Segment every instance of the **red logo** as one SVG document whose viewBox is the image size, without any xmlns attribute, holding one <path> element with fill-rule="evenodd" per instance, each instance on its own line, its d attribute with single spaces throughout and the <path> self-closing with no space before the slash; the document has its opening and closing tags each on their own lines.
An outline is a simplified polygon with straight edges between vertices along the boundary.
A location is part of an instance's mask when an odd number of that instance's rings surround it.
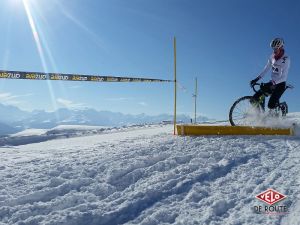
<svg viewBox="0 0 300 225">
<path fill-rule="evenodd" d="M 256 198 L 270 205 L 272 205 L 286 198 L 286 196 L 272 189 L 269 189 L 265 191 L 256 196 Z"/>
</svg>

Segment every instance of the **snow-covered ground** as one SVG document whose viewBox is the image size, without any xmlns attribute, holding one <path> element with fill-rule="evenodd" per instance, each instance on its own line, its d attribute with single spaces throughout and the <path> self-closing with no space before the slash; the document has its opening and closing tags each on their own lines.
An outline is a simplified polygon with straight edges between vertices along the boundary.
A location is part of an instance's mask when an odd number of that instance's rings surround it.
<svg viewBox="0 0 300 225">
<path fill-rule="evenodd" d="M 251 224 L 282 224 L 295 225 L 300 224 L 300 141 L 299 136 L 215 136 L 185 137 L 172 135 L 172 125 L 137 127 L 133 129 L 121 129 L 89 136 L 50 140 L 45 142 L 0 148 L 0 224 L 68 224 L 72 225 L 129 224 L 141 224 L 145 225 L 160 224 L 230 224 L 234 225 Z M 254 197 L 268 188 L 272 188 L 288 196 L 280 204 L 289 207 L 289 213 L 268 215 L 256 213 L 253 206 L 264 204 Z"/>
</svg>

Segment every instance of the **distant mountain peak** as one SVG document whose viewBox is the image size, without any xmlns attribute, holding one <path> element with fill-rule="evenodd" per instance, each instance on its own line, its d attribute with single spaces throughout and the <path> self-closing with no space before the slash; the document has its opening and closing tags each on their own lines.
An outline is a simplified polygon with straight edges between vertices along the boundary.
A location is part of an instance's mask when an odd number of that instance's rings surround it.
<svg viewBox="0 0 300 225">
<path fill-rule="evenodd" d="M 11 127 L 17 127 L 41 129 L 49 129 L 61 124 L 68 125 L 83 125 L 106 126 L 120 126 L 130 124 L 159 123 L 163 121 L 173 121 L 173 115 L 165 114 L 161 114 L 153 116 L 142 113 L 134 115 L 130 114 L 125 114 L 118 112 L 113 112 L 105 110 L 101 111 L 98 111 L 92 108 L 77 109 L 61 108 L 53 112 L 47 112 L 43 110 L 36 110 L 29 112 L 21 110 L 17 107 L 13 106 L 7 106 L 0 103 L 0 115 L 1 121 Z M 180 114 L 177 117 L 178 121 L 190 122 L 190 117 L 186 115 Z M 199 116 L 198 121 L 208 120 L 208 118 Z"/>
</svg>

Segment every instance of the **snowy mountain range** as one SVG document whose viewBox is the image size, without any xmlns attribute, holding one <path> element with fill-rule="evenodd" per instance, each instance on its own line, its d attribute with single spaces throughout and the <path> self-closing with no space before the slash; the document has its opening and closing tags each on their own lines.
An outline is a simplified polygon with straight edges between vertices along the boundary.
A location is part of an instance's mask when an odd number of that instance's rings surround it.
<svg viewBox="0 0 300 225">
<path fill-rule="evenodd" d="M 173 121 L 173 115 L 164 114 L 153 116 L 143 114 L 133 115 L 107 111 L 98 111 L 94 109 L 83 109 L 79 110 L 62 108 L 54 112 L 48 112 L 41 110 L 37 110 L 30 112 L 22 110 L 17 107 L 0 104 L 0 135 L 8 134 L 30 128 L 41 129 L 47 129 L 55 127 L 59 125 L 81 125 L 104 126 L 119 126 L 135 124 L 154 123 L 159 123 L 162 121 Z M 186 115 L 178 115 L 178 121 L 188 122 L 190 121 L 190 117 Z M 209 118 L 201 116 L 196 119 L 199 121 L 207 121 Z"/>
</svg>

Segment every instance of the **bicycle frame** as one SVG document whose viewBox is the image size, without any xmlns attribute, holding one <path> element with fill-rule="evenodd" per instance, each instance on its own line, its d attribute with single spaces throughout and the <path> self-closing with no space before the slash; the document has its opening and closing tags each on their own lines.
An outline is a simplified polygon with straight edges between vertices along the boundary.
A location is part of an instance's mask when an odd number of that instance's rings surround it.
<svg viewBox="0 0 300 225">
<path fill-rule="evenodd" d="M 261 108 L 264 112 L 265 110 L 265 100 L 266 96 L 264 94 L 260 96 L 258 103 L 258 106 L 259 104 Z"/>
<path fill-rule="evenodd" d="M 258 91 L 258 90 L 256 90 L 255 86 L 260 86 L 260 89 L 259 90 L 262 91 L 262 95 L 260 97 L 258 101 L 258 105 L 260 105 L 260 106 L 264 112 L 265 110 L 265 98 L 271 95 L 271 94 L 267 92 L 263 92 L 263 89 L 261 88 L 263 83 L 255 83 L 252 87 L 253 90 L 256 94 Z M 285 90 L 289 89 L 287 88 L 293 89 L 293 86 L 289 84 L 287 86 L 286 84 Z M 281 103 L 279 101 L 278 104 L 276 108 L 280 106 Z"/>
</svg>

